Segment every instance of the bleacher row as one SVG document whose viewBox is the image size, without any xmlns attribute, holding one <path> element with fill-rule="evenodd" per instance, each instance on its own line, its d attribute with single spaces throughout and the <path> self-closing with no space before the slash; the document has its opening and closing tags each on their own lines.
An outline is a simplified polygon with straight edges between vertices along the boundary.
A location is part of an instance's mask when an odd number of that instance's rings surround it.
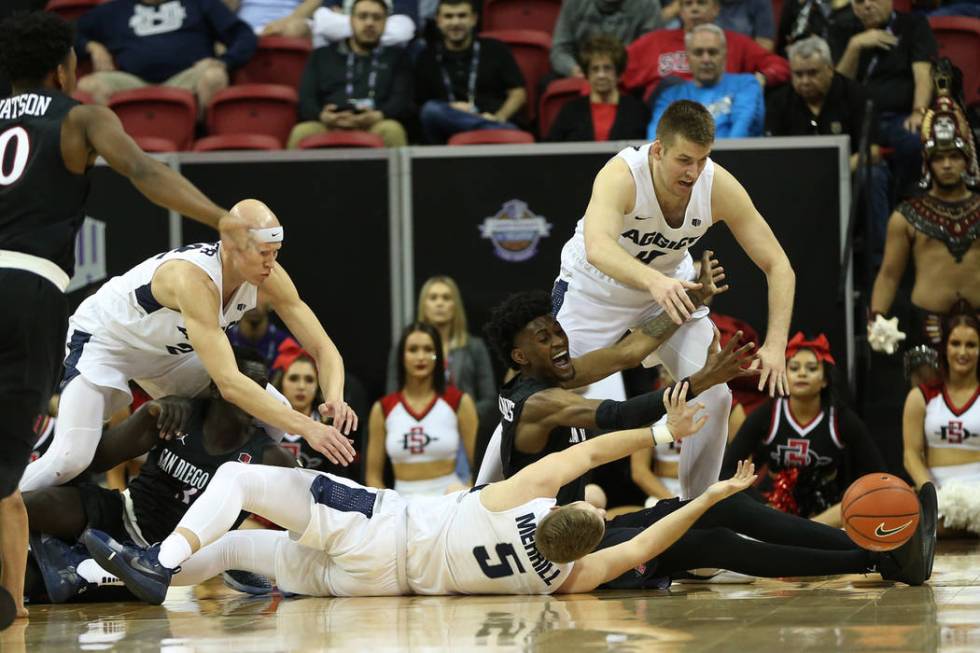
<svg viewBox="0 0 980 653">
<path fill-rule="evenodd" d="M 304 67 L 312 49 L 309 40 L 280 37 L 261 37 L 255 56 L 232 76 L 232 86 L 218 93 L 206 109 L 206 137 L 194 141 L 198 109 L 193 94 L 177 88 L 151 87 L 113 94 L 109 106 L 119 115 L 127 132 L 148 152 L 282 149 L 297 118 L 298 88 Z M 587 83 L 579 79 L 559 79 L 551 82 L 539 98 L 540 81 L 550 72 L 551 34 L 561 6 L 561 0 L 484 0 L 481 35 L 507 43 L 525 78 L 528 101 L 523 113 L 528 124 L 536 124 L 539 137 L 545 135 L 565 102 L 581 94 Z M 928 20 L 939 44 L 939 56 L 951 59 L 962 71 L 967 105 L 980 105 L 980 19 L 961 17 L 932 17 Z M 384 147 L 381 137 L 367 132 L 337 131 L 304 138 L 299 148 L 348 147 Z M 535 142 L 531 133 L 517 130 L 490 130 L 458 134 L 448 141 L 450 145 Z M 49 0 L 46 9 L 72 21 L 104 0 Z M 895 0 L 895 8 L 900 11 L 911 8 L 911 0 Z M 778 16 L 783 0 L 773 0 L 774 15 Z M 78 91 L 75 98 L 90 103 L 91 98 Z M 80 64 L 79 77 L 91 70 Z"/>
</svg>

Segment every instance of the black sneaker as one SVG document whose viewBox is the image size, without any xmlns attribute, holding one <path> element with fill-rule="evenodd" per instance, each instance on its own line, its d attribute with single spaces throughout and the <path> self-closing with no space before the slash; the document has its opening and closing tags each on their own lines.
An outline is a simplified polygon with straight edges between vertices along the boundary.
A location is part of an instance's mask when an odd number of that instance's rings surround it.
<svg viewBox="0 0 980 653">
<path fill-rule="evenodd" d="M 16 606 L 12 597 L 6 589 L 0 586 L 0 631 L 4 630 L 12 624 L 16 617 Z"/>
<path fill-rule="evenodd" d="M 159 543 L 145 550 L 133 545 L 123 545 L 116 541 L 106 533 L 93 529 L 87 529 L 80 538 L 95 560 L 105 569 L 119 577 L 136 596 L 145 602 L 156 605 L 162 604 L 165 599 L 172 577 L 180 568 L 169 569 L 160 564 L 158 559 Z"/>
<path fill-rule="evenodd" d="M 927 563 L 926 579 L 931 578 L 935 553 L 938 516 L 938 501 L 936 488 L 931 482 L 927 482 L 917 491 L 922 510 L 921 518 L 925 523 L 925 534 L 923 540 L 923 554 Z"/>
<path fill-rule="evenodd" d="M 31 534 L 30 541 L 31 550 L 37 563 L 50 603 L 63 603 L 89 589 L 91 584 L 77 574 L 76 568 L 79 563 L 88 558 L 87 554 L 83 556 L 77 551 L 58 538 L 42 534 Z"/>
<path fill-rule="evenodd" d="M 257 596 L 271 594 L 275 589 L 273 582 L 267 577 L 254 573 L 241 570 L 229 570 L 222 573 L 222 578 L 226 586 L 239 592 L 245 593 Z"/>
<path fill-rule="evenodd" d="M 898 581 L 913 586 L 923 585 L 928 576 L 928 561 L 925 555 L 926 547 L 926 540 L 930 539 L 927 533 L 927 524 L 921 509 L 920 518 L 914 534 L 907 542 L 894 550 L 880 553 L 877 562 L 877 569 L 883 579 Z M 933 543 L 935 539 L 933 534 L 931 538 Z"/>
</svg>

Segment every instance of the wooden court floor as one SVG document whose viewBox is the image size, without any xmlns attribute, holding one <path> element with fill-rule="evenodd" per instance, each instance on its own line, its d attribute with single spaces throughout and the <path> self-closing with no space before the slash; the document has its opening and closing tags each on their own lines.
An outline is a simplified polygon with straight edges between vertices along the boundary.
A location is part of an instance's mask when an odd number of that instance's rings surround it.
<svg viewBox="0 0 980 653">
<path fill-rule="evenodd" d="M 980 542 L 941 542 L 932 579 L 927 587 L 911 588 L 857 575 L 806 580 L 760 580 L 748 585 L 675 585 L 668 591 L 608 592 L 566 597 L 482 597 L 298 598 L 283 600 L 279 596 L 243 598 L 214 580 L 198 588 L 174 588 L 163 607 L 124 603 L 32 607 L 30 623 L 18 623 L 0 635 L 0 649 L 5 653 L 72 651 L 158 651 L 162 653 L 220 652 L 339 651 L 354 653 L 465 651 L 513 651 L 566 653 L 612 651 L 657 652 L 746 651 L 752 653 L 814 651 L 980 651 Z"/>
</svg>

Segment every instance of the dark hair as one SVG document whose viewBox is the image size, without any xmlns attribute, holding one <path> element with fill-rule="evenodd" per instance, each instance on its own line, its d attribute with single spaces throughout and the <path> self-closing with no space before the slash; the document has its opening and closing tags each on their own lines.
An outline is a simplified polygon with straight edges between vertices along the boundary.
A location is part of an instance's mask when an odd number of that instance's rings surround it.
<svg viewBox="0 0 980 653">
<path fill-rule="evenodd" d="M 692 142 L 702 146 L 709 146 L 715 141 L 715 125 L 714 120 L 706 108 L 699 103 L 689 100 L 679 100 L 670 104 L 662 116 L 656 128 L 656 136 L 666 148 L 672 145 L 676 136 L 680 135 Z"/>
<path fill-rule="evenodd" d="M 600 56 L 606 56 L 610 58 L 615 68 L 617 75 L 621 75 L 625 71 L 628 59 L 628 55 L 625 47 L 621 40 L 612 35 L 599 34 L 588 39 L 581 44 L 578 54 L 578 58 L 580 66 L 587 76 L 589 66 L 593 58 Z"/>
<path fill-rule="evenodd" d="M 316 372 L 317 367 L 316 362 L 309 354 L 304 352 L 295 358 L 284 368 L 274 370 L 270 380 L 270 382 L 275 388 L 281 392 L 283 391 L 283 382 L 288 371 L 296 362 L 304 362 L 310 364 Z M 316 389 L 312 401 L 312 407 L 315 409 L 324 401 L 319 383 L 316 383 Z"/>
<path fill-rule="evenodd" d="M 14 84 L 26 82 L 31 83 L 40 82 L 66 60 L 73 45 L 73 30 L 71 25 L 55 14 L 41 11 L 13 15 L 0 23 L 0 69 Z"/>
<path fill-rule="evenodd" d="M 475 13 L 479 13 L 473 0 L 439 0 L 437 4 L 436 11 L 437 15 L 440 8 L 445 5 L 450 6 L 454 6 L 462 4 L 466 4 L 470 6 L 471 10 Z"/>
<path fill-rule="evenodd" d="M 524 291 L 510 296 L 494 309 L 484 330 L 491 347 L 503 363 L 514 370 L 519 368 L 512 358 L 511 354 L 517 334 L 536 318 L 552 314 L 552 303 L 550 295 L 543 291 Z"/>
<path fill-rule="evenodd" d="M 359 3 L 367 1 L 373 2 L 381 6 L 384 10 L 386 16 L 390 15 L 390 8 L 388 4 L 385 0 L 354 0 L 351 5 L 350 10 L 351 14 L 353 14 L 356 7 Z"/>
<path fill-rule="evenodd" d="M 941 346 L 939 360 L 944 380 L 949 378 L 948 343 L 952 332 L 956 327 L 965 326 L 974 330 L 980 337 L 980 321 L 971 305 L 964 299 L 960 299 L 953 306 L 944 320 Z M 976 376 L 980 381 L 980 365 L 977 365 Z"/>
<path fill-rule="evenodd" d="M 405 366 L 405 348 L 408 337 L 413 333 L 420 332 L 428 334 L 432 339 L 435 350 L 435 365 L 433 375 L 433 386 L 437 394 L 441 395 L 445 393 L 446 385 L 445 362 L 441 338 L 436 328 L 429 324 L 421 322 L 413 322 L 405 328 L 399 340 L 396 351 L 398 352 L 397 357 L 398 389 L 401 390 L 405 385 L 407 374 Z"/>
</svg>

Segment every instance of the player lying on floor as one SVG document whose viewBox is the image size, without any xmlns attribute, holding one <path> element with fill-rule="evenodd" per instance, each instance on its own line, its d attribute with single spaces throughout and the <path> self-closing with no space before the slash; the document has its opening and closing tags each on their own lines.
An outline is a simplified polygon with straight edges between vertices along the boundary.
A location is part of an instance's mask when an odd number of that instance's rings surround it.
<svg viewBox="0 0 980 653">
<path fill-rule="evenodd" d="M 659 555 L 695 523 L 712 505 L 748 487 L 756 478 L 751 464 L 741 465 L 733 478 L 710 485 L 707 491 L 626 542 L 592 554 L 606 527 L 602 512 L 582 501 L 558 508 L 554 498 L 560 487 L 598 466 L 659 442 L 685 438 L 702 428 L 706 419 L 695 417 L 702 405 L 686 405 L 687 383 L 681 383 L 665 394 L 667 424 L 607 434 L 549 456 L 525 468 L 511 479 L 441 497 L 406 501 L 393 490 L 373 490 L 328 474 L 299 469 L 286 469 L 225 463 L 204 495 L 189 509 L 175 531 L 159 545 L 146 549 L 120 544 L 101 531 L 88 529 L 82 539 L 98 562 L 123 579 L 132 592 L 147 602 L 161 604 L 170 584 L 194 585 L 232 567 L 271 577 L 283 591 L 320 596 L 419 594 L 535 594 L 588 592 Z M 286 527 L 289 532 L 257 531 L 226 532 L 240 510 L 252 511 Z M 868 551 L 857 551 L 862 563 L 856 571 L 872 570 L 884 557 Z"/>
<path fill-rule="evenodd" d="M 118 592 L 93 592 L 99 586 L 121 586 L 119 580 L 99 566 L 77 540 L 86 527 L 96 528 L 121 541 L 131 541 L 143 546 L 162 540 L 173 529 L 189 507 L 200 498 L 222 463 L 229 461 L 293 467 L 296 461 L 272 440 L 243 410 L 221 398 L 213 384 L 210 398 L 190 399 L 172 396 L 147 402 L 122 423 L 104 432 L 92 463 L 93 472 L 108 470 L 122 462 L 148 453 L 147 460 L 124 493 L 106 489 L 92 483 L 52 487 L 24 493 L 31 533 L 31 559 L 28 564 L 27 597 L 32 601 L 65 602 L 84 594 L 88 601 L 100 593 L 104 600 L 118 600 Z M 267 384 L 266 363 L 256 351 L 236 348 L 235 355 L 239 370 L 262 388 Z M 236 526 L 241 520 L 237 512 L 233 517 Z"/>
</svg>

